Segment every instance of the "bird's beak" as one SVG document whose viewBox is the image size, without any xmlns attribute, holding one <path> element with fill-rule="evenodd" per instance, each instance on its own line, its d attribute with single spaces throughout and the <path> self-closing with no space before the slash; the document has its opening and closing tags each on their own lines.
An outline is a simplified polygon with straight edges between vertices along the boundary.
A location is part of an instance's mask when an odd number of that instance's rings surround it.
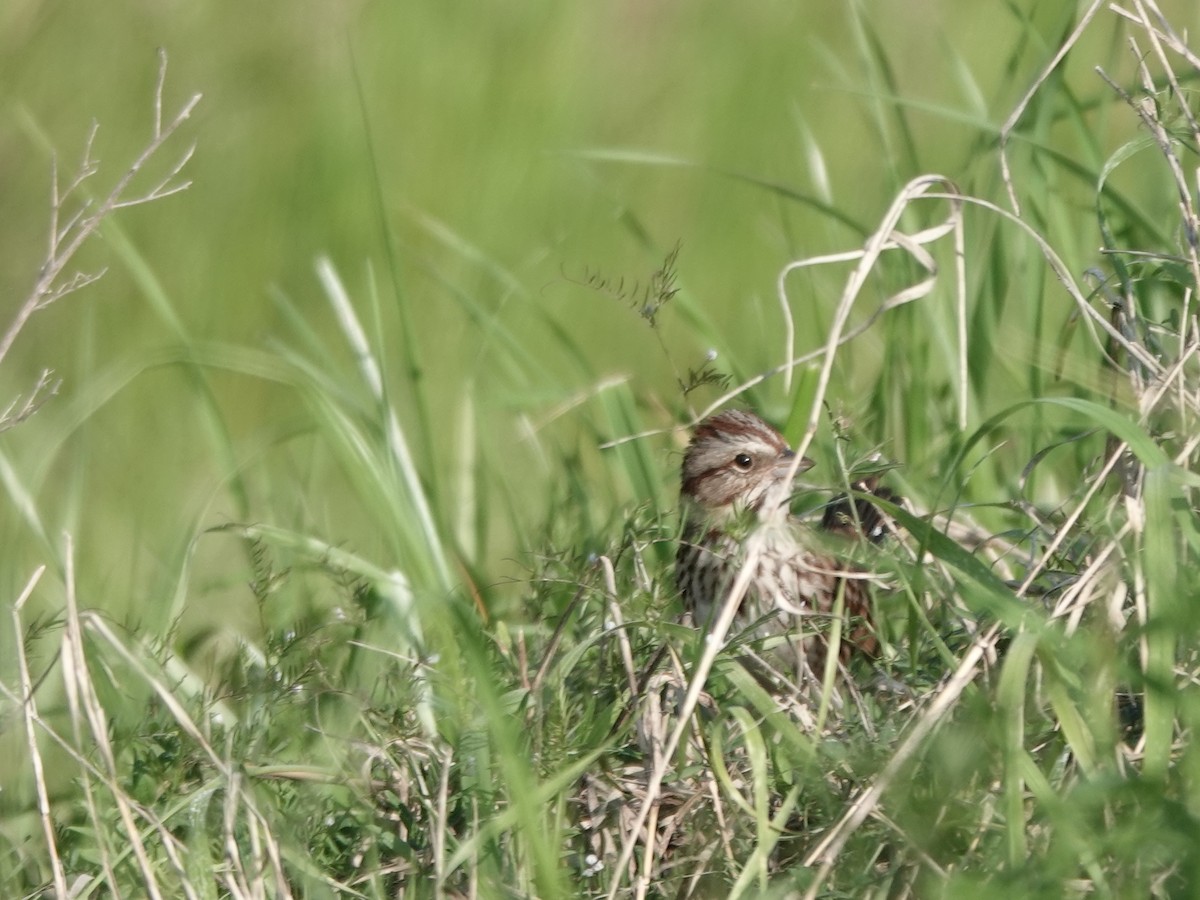
<svg viewBox="0 0 1200 900">
<path fill-rule="evenodd" d="M 785 473 L 792 467 L 795 456 L 795 451 L 789 449 L 784 451 L 776 465 L 778 471 Z M 807 457 L 802 457 L 796 466 L 794 475 L 798 475 L 812 468 L 816 464 L 813 460 Z"/>
</svg>

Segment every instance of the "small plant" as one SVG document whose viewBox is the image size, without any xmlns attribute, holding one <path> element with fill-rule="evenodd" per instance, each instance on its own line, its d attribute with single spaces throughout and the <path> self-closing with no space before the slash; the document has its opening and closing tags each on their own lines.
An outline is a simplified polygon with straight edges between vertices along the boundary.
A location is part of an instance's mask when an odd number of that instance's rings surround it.
<svg viewBox="0 0 1200 900">
<path fill-rule="evenodd" d="M 203 95 L 195 94 L 172 116 L 164 122 L 163 97 L 167 66 L 167 54 L 160 50 L 158 76 L 154 94 L 152 139 L 101 201 L 85 199 L 86 189 L 100 170 L 91 152 L 100 125 L 94 122 L 85 143 L 81 162 L 67 181 L 61 181 L 57 155 L 52 156 L 50 217 L 47 254 L 39 268 L 34 285 L 0 338 L 0 366 L 33 315 L 100 279 L 105 271 L 67 273 L 72 260 L 86 243 L 96 235 L 104 221 L 118 210 L 150 204 L 187 189 L 192 182 L 178 179 L 194 152 L 195 144 L 189 146 L 163 177 L 146 189 L 136 185 L 137 180 L 191 115 Z M 0 416 L 0 432 L 19 424 L 37 411 L 58 389 L 61 383 L 46 369 L 33 388 L 24 396 L 13 400 Z"/>
</svg>

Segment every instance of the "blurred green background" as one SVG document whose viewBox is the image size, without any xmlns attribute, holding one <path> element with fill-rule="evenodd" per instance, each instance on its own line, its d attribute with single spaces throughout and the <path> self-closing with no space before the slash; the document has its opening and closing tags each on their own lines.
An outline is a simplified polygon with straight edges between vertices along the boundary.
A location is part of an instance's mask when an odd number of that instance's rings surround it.
<svg viewBox="0 0 1200 900">
<path fill-rule="evenodd" d="M 51 545 L 65 528 L 75 536 L 87 604 L 146 619 L 179 611 L 170 598 L 196 530 L 244 518 L 306 527 L 371 556 L 374 527 L 311 431 L 307 408 L 292 386 L 248 372 L 255 352 L 300 345 L 293 308 L 331 352 L 324 366 L 354 368 L 313 269 L 318 255 L 332 258 L 391 368 L 387 375 L 428 483 L 443 483 L 442 504 L 474 509 L 457 538 L 484 584 L 521 572 L 521 555 L 535 551 L 552 496 L 562 501 L 562 458 L 604 469 L 595 442 L 622 430 L 584 402 L 607 377 L 624 377 L 649 426 L 664 428 L 686 417 L 686 405 L 654 333 L 621 303 L 578 284 L 592 274 L 644 281 L 678 241 L 681 297 L 662 317 L 661 334 L 680 369 L 699 365 L 711 346 L 722 370 L 742 378 L 781 362 L 783 340 L 774 282 L 789 259 L 857 247 L 908 178 L 937 170 L 969 192 L 1001 200 L 994 132 L 1078 19 L 1071 4 L 924 2 L 611 2 L 86 3 L 10 0 L 0 8 L 0 296 L 9 311 L 28 293 L 45 250 L 51 151 L 70 170 L 93 120 L 100 124 L 93 194 L 103 194 L 149 139 L 157 47 L 168 52 L 167 110 L 199 91 L 205 98 L 153 171 L 195 141 L 186 193 L 119 214 L 78 260 L 81 268 L 109 267 L 103 281 L 37 315 L 0 372 L 0 399 L 25 392 L 44 366 L 63 377 L 61 394 L 30 422 L 0 437 L 10 479 L 29 490 Z M 896 441 L 906 427 L 873 421 L 861 394 L 888 358 L 903 369 L 904 352 L 869 335 L 846 353 L 832 399 L 860 416 L 867 438 Z M 1076 270 L 1095 262 L 1094 183 L 1059 173 L 1043 176 L 1079 216 L 1046 225 Z M 1131 62 L 1114 15 L 1102 13 L 1063 76 L 1087 93 L 1105 93 L 1092 68 L 1098 59 L 1127 76 Z M 48 549 L 14 504 L 0 519 L 0 587 L 11 598 Z M 1043 137 L 1096 162 L 1135 132 L 1132 115 L 1108 116 L 1111 96 L 1084 134 L 1073 123 L 1046 122 Z M 839 269 L 790 281 L 803 351 L 819 344 L 843 274 Z M 192 588 L 205 597 L 240 584 L 219 536 L 196 543 Z M 630 484 L 595 475 L 595 519 L 639 499 Z M 445 483 L 463 465 L 491 473 L 487 497 L 458 498 Z M 1017 355 L 1035 351 L 1020 311 L 994 331 Z M 791 407 L 778 378 L 754 397 L 775 418 Z M 920 473 L 923 430 L 888 451 Z M 660 490 L 670 498 L 677 459 L 659 438 Z M 998 382 L 995 401 L 980 396 L 975 422 L 1013 399 Z M 204 380 L 227 437 L 198 406 Z M 1196 14 L 1179 2 L 1167 8 L 1178 28 Z M 1136 189 L 1137 170 L 1123 166 L 1114 182 Z M 244 503 L 229 488 L 235 471 L 247 487 Z M 989 231 L 972 231 L 973 250 L 985 249 Z M 197 615 L 235 615 L 217 603 Z"/>
<path fill-rule="evenodd" d="M 421 866 L 421 827 L 410 845 L 382 844 L 375 799 L 354 787 L 372 750 L 439 792 L 425 860 L 475 852 L 481 840 L 513 848 L 511 869 L 485 847 L 482 882 L 520 891 L 510 874 L 556 883 L 574 825 L 542 818 L 575 803 L 564 777 L 614 740 L 607 728 L 623 686 L 609 619 L 619 609 L 645 658 L 682 637 L 669 566 L 683 430 L 720 392 L 710 385 L 685 396 L 676 380 L 712 352 L 735 385 L 785 360 L 777 279 L 789 261 L 860 248 L 906 182 L 932 171 L 968 195 L 1010 209 L 997 152 L 999 129 L 1085 16 L 1096 15 L 1064 64 L 1035 92 L 1009 143 L 1014 191 L 1023 205 L 1019 224 L 985 208 L 966 211 L 963 347 L 957 346 L 953 240 L 932 246 L 941 276 L 928 296 L 886 315 L 841 350 L 813 451 L 819 486 L 836 487 L 845 463 L 876 449 L 899 465 L 886 482 L 918 511 L 951 510 L 995 547 L 942 550 L 879 608 L 918 690 L 939 683 L 979 624 L 1004 613 L 1014 648 L 847 857 L 838 887 L 874 880 L 914 847 L 925 875 L 959 893 L 996 873 L 987 896 L 1117 894 L 1152 877 L 1164 892 L 1200 882 L 1185 852 L 1195 843 L 1191 475 L 1153 462 L 1164 452 L 1195 460 L 1188 440 L 1191 406 L 1168 398 L 1147 417 L 1141 373 L 1088 316 L 1108 317 L 1118 291 L 1134 308 L 1126 324 L 1156 362 L 1189 355 L 1194 282 L 1174 177 L 1136 114 L 1096 67 L 1175 130 L 1184 167 L 1195 165 L 1189 94 L 1196 67 L 1148 57 L 1153 86 L 1141 83 L 1146 30 L 1126 25 L 1105 2 L 0 2 L 0 332 L 30 293 L 46 252 L 53 158 L 70 180 L 94 121 L 99 171 L 67 205 L 104 196 L 151 139 L 158 51 L 168 54 L 167 118 L 199 91 L 197 110 L 138 180 L 145 191 L 194 143 L 190 187 L 172 198 L 117 212 L 67 270 L 106 274 L 35 316 L 0 366 L 0 412 L 48 367 L 61 390 L 31 420 L 0 434 L 0 606 L 9 606 L 38 566 L 48 568 L 13 624 L 0 626 L 0 871 L 13 861 L 26 894 L 47 879 L 34 789 L 45 786 L 72 873 L 131 835 L 108 802 L 85 814 L 83 763 L 111 735 L 115 794 L 127 791 L 193 839 L 197 868 L 226 875 L 242 762 L 275 812 L 289 867 L 314 883 L 414 851 Z M 778 785 L 817 811 L 812 835 L 891 753 L 903 718 L 888 712 L 866 742 L 770 740 Z M 1047 600 L 1060 584 L 1114 548 L 1114 583 L 1088 582 L 1088 621 L 1026 631 L 997 578 L 1016 577 L 1052 536 L 1068 538 L 1043 573 Z M 849 266 L 794 273 L 786 282 L 799 354 L 822 346 Z M 810 411 L 813 369 L 773 378 L 739 399 L 797 438 Z M 1111 430 L 1140 437 L 1154 466 L 1141 508 L 1111 479 L 1089 502 Z M 67 585 L 81 606 L 98 715 L 83 730 L 66 686 Z M 316 261 L 328 256 L 358 311 L 387 395 L 377 398 L 334 312 Z M 880 260 L 853 311 L 853 323 L 926 274 L 899 252 Z M 1120 756 L 1112 696 L 1145 691 L 1147 764 Z M 649 326 L 636 309 L 644 286 L 677 246 L 678 293 Z M 83 761 L 27 720 L 47 770 L 35 773 L 18 699 L 82 750 Z M 941 221 L 946 201 L 922 201 L 904 215 L 908 233 Z M 1048 267 L 1037 234 L 1083 288 L 1078 306 Z M 1200 26 L 1195 1 L 1162 4 L 1178 33 Z M 174 694 L 211 732 L 181 740 Z M 312 765 L 312 785 L 271 781 L 279 766 Z M 607 439 L 652 430 L 649 438 L 603 450 Z M 1165 70 L 1179 72 L 1183 97 L 1169 96 Z M 592 554 L 614 561 L 612 587 Z"/>
</svg>

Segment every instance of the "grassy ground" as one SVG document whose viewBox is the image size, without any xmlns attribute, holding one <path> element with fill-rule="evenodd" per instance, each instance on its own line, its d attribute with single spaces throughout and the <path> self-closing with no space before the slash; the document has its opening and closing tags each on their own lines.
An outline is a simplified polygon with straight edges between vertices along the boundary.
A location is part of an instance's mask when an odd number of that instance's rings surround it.
<svg viewBox="0 0 1200 900">
<path fill-rule="evenodd" d="M 16 897 L 768 896 L 925 897 L 1193 896 L 1200 890 L 1197 725 L 1197 379 L 1196 55 L 1179 41 L 1194 11 L 1130 4 L 1127 10 L 872 4 L 731 8 L 720 4 L 482 7 L 405 3 L 215 12 L 124 9 L 121 30 L 86 4 L 15 4 L 0 15 L 5 266 L 0 282 L 14 317 L 0 346 L 0 384 L 12 399 L 0 438 L 0 578 L 12 622 L 0 638 L 0 894 Z M 902 535 L 868 560 L 890 583 L 877 597 L 882 659 L 855 671 L 864 689 L 801 699 L 770 692 L 682 625 L 670 578 L 681 426 L 727 403 L 757 408 L 819 461 L 812 478 L 835 491 L 877 453 L 890 462 Z M 56 153 L 61 215 L 48 223 L 50 155 Z M 97 174 L 78 168 L 95 114 Z M 154 45 L 171 57 L 157 90 Z M 152 148 L 126 188 L 121 176 Z"/>
</svg>

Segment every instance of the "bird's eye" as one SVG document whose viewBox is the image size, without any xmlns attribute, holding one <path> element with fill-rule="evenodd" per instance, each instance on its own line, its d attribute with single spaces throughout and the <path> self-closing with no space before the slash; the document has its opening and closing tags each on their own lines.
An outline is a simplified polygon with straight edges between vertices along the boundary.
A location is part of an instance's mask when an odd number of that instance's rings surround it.
<svg viewBox="0 0 1200 900">
<path fill-rule="evenodd" d="M 734 459 L 734 464 L 743 471 L 747 471 L 753 466 L 753 460 L 748 454 L 740 453 Z"/>
</svg>

